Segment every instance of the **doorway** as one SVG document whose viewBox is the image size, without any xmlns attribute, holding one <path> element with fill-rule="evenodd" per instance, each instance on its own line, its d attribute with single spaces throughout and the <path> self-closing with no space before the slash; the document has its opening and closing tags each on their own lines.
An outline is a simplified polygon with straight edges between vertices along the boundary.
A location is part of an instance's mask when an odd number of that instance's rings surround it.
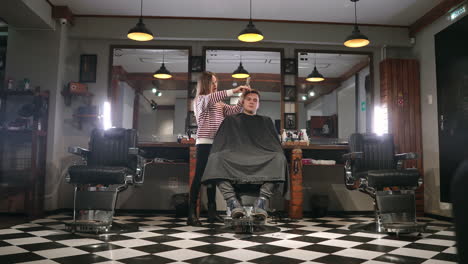
<svg viewBox="0 0 468 264">
<path fill-rule="evenodd" d="M 438 113 L 440 176 L 440 193 L 442 202 L 450 202 L 450 185 L 452 177 L 456 169 L 463 160 L 468 157 L 468 47 L 468 17 L 465 17 L 457 22 L 435 35 L 436 61 Z"/>
</svg>

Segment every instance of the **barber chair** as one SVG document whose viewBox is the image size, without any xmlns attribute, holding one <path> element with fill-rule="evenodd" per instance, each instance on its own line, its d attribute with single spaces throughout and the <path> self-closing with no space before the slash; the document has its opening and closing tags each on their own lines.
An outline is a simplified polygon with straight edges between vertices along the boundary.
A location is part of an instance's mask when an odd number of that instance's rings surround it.
<svg viewBox="0 0 468 264">
<path fill-rule="evenodd" d="M 361 231 L 366 231 L 384 233 L 406 233 L 417 232 L 421 233 L 425 230 L 426 224 L 418 223 L 416 219 L 416 215 L 415 196 L 414 191 L 422 184 L 422 180 L 417 169 L 413 168 L 407 169 L 403 168 L 403 160 L 413 160 L 417 158 L 416 153 L 412 153 L 394 154 L 394 149 L 393 136 L 389 134 L 378 136 L 375 134 L 352 134 L 349 141 L 350 153 L 344 154 L 345 164 L 345 186 L 350 190 L 358 190 L 368 195 L 373 199 L 375 215 L 375 222 L 367 224 L 359 224 L 350 226 L 350 230 Z"/>
<path fill-rule="evenodd" d="M 235 219 L 231 218 L 231 212 L 228 206 L 226 212 L 227 216 L 224 218 L 224 222 L 225 226 L 223 229 L 225 231 L 231 231 L 235 233 L 254 234 L 261 234 L 274 232 L 278 232 L 279 228 L 274 227 L 265 225 L 267 221 L 264 219 L 260 219 L 252 215 L 253 205 L 254 201 L 259 195 L 259 191 L 262 184 L 260 183 L 254 183 L 246 184 L 234 183 L 233 186 L 237 194 L 237 198 L 241 203 L 244 209 L 245 213 L 243 217 Z M 268 201 L 267 209 L 272 202 Z"/>
<path fill-rule="evenodd" d="M 468 213 L 466 209 L 466 205 L 468 201 L 468 197 L 466 194 L 466 186 L 468 186 L 468 160 L 465 160 L 459 167 L 456 172 L 452 180 L 451 187 L 451 198 L 453 205 L 453 210 L 455 227 L 457 251 L 459 263 L 468 263 Z"/>
<path fill-rule="evenodd" d="M 144 180 L 144 169 L 143 160 L 140 155 L 137 147 L 137 133 L 135 129 L 113 128 L 107 130 L 99 129 L 94 129 L 91 134 L 89 145 L 89 150 L 78 147 L 69 147 L 68 152 L 81 156 L 86 165 L 74 165 L 69 167 L 66 181 L 74 185 L 74 197 L 73 222 L 67 224 L 67 229 L 72 232 L 93 232 L 97 233 L 110 231 L 113 224 L 112 220 L 114 213 L 118 194 L 128 188 L 129 185 L 135 185 L 142 184 Z"/>
</svg>

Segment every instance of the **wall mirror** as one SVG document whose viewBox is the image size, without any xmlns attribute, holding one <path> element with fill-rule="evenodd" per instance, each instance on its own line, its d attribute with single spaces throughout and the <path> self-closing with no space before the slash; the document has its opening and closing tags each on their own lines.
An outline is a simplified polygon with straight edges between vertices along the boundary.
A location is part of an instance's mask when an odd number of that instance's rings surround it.
<svg viewBox="0 0 468 264">
<path fill-rule="evenodd" d="M 137 128 L 139 135 L 139 141 L 176 142 L 178 134 L 185 134 L 188 109 L 189 88 L 191 76 L 189 70 L 189 60 L 191 53 L 190 48 L 131 46 L 111 46 L 111 54 L 110 87 L 109 92 L 112 105 L 112 118 L 114 127 Z M 166 79 L 157 78 L 153 75 L 162 68 L 170 72 L 171 77 Z"/>
<path fill-rule="evenodd" d="M 232 48 L 204 48 L 205 60 L 205 70 L 216 73 L 218 80 L 218 90 L 227 90 L 245 84 L 246 78 L 238 79 L 232 77 L 233 72 L 237 69 L 241 62 L 243 67 L 249 74 L 251 78 L 250 82 L 250 86 L 260 92 L 261 96 L 258 114 L 268 116 L 273 120 L 274 124 L 279 132 L 282 117 L 281 104 L 281 90 L 283 86 L 283 79 L 281 69 L 283 53 L 282 49 L 265 49 L 259 50 Z M 239 97 L 235 96 L 226 100 L 226 103 L 233 104 L 237 104 Z"/>
<path fill-rule="evenodd" d="M 372 65 L 372 54 L 362 53 L 342 53 L 334 51 L 318 51 L 296 50 L 297 73 L 296 86 L 297 92 L 298 128 L 307 130 L 313 141 L 320 141 L 347 142 L 350 135 L 355 132 L 364 133 L 371 130 L 372 86 L 372 69 L 368 66 Z M 325 80 L 312 83 L 321 75 Z"/>
</svg>

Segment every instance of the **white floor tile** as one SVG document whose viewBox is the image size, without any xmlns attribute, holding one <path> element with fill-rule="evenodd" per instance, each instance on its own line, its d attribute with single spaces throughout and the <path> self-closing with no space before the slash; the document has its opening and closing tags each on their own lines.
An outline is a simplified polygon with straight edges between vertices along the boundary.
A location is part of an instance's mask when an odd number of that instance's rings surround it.
<svg viewBox="0 0 468 264">
<path fill-rule="evenodd" d="M 432 259 L 428 260 L 422 263 L 423 264 L 458 264 L 455 262 L 446 261 L 440 260 L 439 260 Z"/>
<path fill-rule="evenodd" d="M 15 229 L 0 229 L 0 235 L 14 234 L 19 233 L 24 233 L 23 231 Z"/>
<path fill-rule="evenodd" d="M 426 238 L 419 240 L 415 241 L 415 243 L 419 243 L 426 244 L 442 246 L 447 246 L 451 247 L 451 246 L 455 245 L 456 242 L 451 240 L 433 239 Z"/>
<path fill-rule="evenodd" d="M 279 239 L 289 239 L 298 237 L 301 235 L 288 233 L 276 232 L 278 233 L 273 233 L 261 235 L 261 236 L 266 237 L 274 238 Z"/>
<path fill-rule="evenodd" d="M 386 254 L 382 252 L 372 251 L 356 249 L 350 248 L 345 249 L 334 253 L 332 254 L 342 256 L 348 257 L 355 258 L 370 260 L 371 260 L 384 254 Z"/>
<path fill-rule="evenodd" d="M 41 260 L 26 262 L 22 262 L 16 264 L 59 264 L 59 263 L 52 260 L 46 259 L 45 260 Z"/>
<path fill-rule="evenodd" d="M 89 245 L 103 243 L 103 241 L 98 240 L 94 239 L 85 238 L 81 239 L 77 239 L 61 240 L 56 242 L 58 243 L 72 247 L 76 247 L 85 245 Z"/>
<path fill-rule="evenodd" d="M 284 247 L 288 248 L 295 249 L 311 245 L 310 243 L 302 242 L 303 241 L 287 240 L 278 240 L 280 241 L 275 241 L 267 244 L 271 245 Z"/>
<path fill-rule="evenodd" d="M 157 243 L 149 241 L 148 240 L 138 239 L 128 239 L 130 240 L 125 240 L 115 241 L 109 242 L 109 243 L 123 247 L 129 248 L 142 246 L 153 245 Z"/>
<path fill-rule="evenodd" d="M 176 240 L 178 241 L 174 241 L 162 243 L 163 244 L 180 248 L 189 248 L 199 246 L 207 245 L 208 243 L 203 242 L 194 240 Z"/>
<path fill-rule="evenodd" d="M 148 253 L 128 248 L 123 248 L 121 249 L 120 249 L 105 251 L 95 253 L 93 254 L 97 255 L 113 260 L 118 260 L 127 258 L 131 258 L 146 255 L 150 254 Z"/>
<path fill-rule="evenodd" d="M 40 237 L 28 237 L 26 238 L 9 239 L 4 241 L 13 245 L 21 245 L 32 244 L 41 243 L 50 242 L 50 240 Z"/>
<path fill-rule="evenodd" d="M 40 237 L 44 237 L 52 235 L 68 234 L 70 233 L 60 230 L 42 230 L 44 231 L 40 231 L 28 232 L 29 234 Z"/>
<path fill-rule="evenodd" d="M 14 229 L 21 228 L 28 228 L 35 227 L 39 227 L 42 225 L 30 223 L 27 223 L 23 224 L 17 225 L 10 227 Z"/>
<path fill-rule="evenodd" d="M 316 259 L 327 255 L 329 254 L 319 252 L 309 251 L 298 249 L 291 249 L 293 250 L 284 251 L 276 254 L 274 255 L 290 258 L 298 259 L 306 261 Z"/>
<path fill-rule="evenodd" d="M 181 233 L 169 234 L 169 236 L 185 239 L 193 239 L 208 236 L 207 234 L 198 233 L 194 232 L 183 232 Z"/>
<path fill-rule="evenodd" d="M 169 251 L 153 254 L 155 255 L 171 259 L 178 261 L 182 261 L 206 256 L 211 255 L 206 253 L 205 253 L 188 249 L 181 249 L 177 250 Z"/>
<path fill-rule="evenodd" d="M 142 231 L 144 232 L 140 232 L 124 233 L 120 235 L 131 237 L 134 238 L 144 238 L 151 237 L 162 236 L 162 234 L 161 234 L 150 232 Z"/>
<path fill-rule="evenodd" d="M 76 248 L 72 248 L 68 247 L 66 248 L 62 248 L 46 250 L 38 251 L 33 252 L 38 255 L 42 256 L 46 258 L 51 259 L 66 257 L 80 255 L 84 254 L 88 254 L 88 252 Z"/>
<path fill-rule="evenodd" d="M 362 243 L 350 241 L 340 240 L 326 240 L 328 241 L 324 241 L 316 244 L 331 246 L 346 248 L 349 248 L 362 244 Z"/>
<path fill-rule="evenodd" d="M 5 247 L 0 247 L 0 256 L 5 255 L 16 254 L 21 253 L 28 252 L 28 251 L 16 246 L 7 246 Z"/>
<path fill-rule="evenodd" d="M 320 227 L 316 226 L 308 226 L 306 227 L 297 228 L 298 230 L 313 231 L 320 232 L 330 230 L 333 228 Z"/>
<path fill-rule="evenodd" d="M 376 239 L 385 237 L 388 235 L 386 234 L 378 234 L 370 233 L 359 232 L 350 234 L 351 236 L 355 236 L 371 238 L 376 238 Z"/>
<path fill-rule="evenodd" d="M 457 250 L 456 247 L 450 247 L 443 251 L 443 253 L 453 254 L 457 254 Z"/>
<path fill-rule="evenodd" d="M 411 243 L 412 242 L 394 240 L 388 239 L 375 239 L 377 240 L 373 240 L 366 243 L 370 244 L 379 245 L 395 247 L 402 247 L 407 245 Z"/>
<path fill-rule="evenodd" d="M 450 236 L 454 236 L 456 235 L 454 231 L 441 231 L 434 234 L 439 235 Z"/>
<path fill-rule="evenodd" d="M 43 219 L 39 219 L 32 221 L 31 222 L 31 223 L 35 223 L 37 224 L 42 223 L 57 222 L 57 220 L 53 219 L 49 219 L 45 218 Z"/>
<path fill-rule="evenodd" d="M 266 256 L 268 256 L 268 254 L 263 253 L 255 251 L 248 250 L 242 249 L 236 249 L 234 250 L 228 251 L 215 254 L 215 255 L 219 256 L 233 259 L 243 261 L 247 261 Z"/>
<path fill-rule="evenodd" d="M 188 232 L 193 232 L 195 231 L 206 230 L 210 228 L 203 227 L 187 226 L 183 226 L 185 227 L 180 227 L 174 228 L 172 229 Z"/>
<path fill-rule="evenodd" d="M 317 233 L 312 233 L 307 235 L 307 236 L 314 237 L 318 237 L 322 238 L 333 239 L 341 237 L 346 236 L 345 234 L 332 233 L 326 232 L 315 232 Z"/>
<path fill-rule="evenodd" d="M 245 248 L 253 246 L 260 245 L 260 243 L 253 242 L 240 240 L 228 240 L 230 241 L 219 242 L 221 243 L 216 243 L 216 245 L 225 246 L 235 248 Z"/>
<path fill-rule="evenodd" d="M 389 254 L 393 254 L 407 256 L 420 258 L 429 259 L 433 257 L 438 254 L 440 253 L 435 251 L 424 250 L 409 248 L 399 248 L 389 252 Z"/>
</svg>

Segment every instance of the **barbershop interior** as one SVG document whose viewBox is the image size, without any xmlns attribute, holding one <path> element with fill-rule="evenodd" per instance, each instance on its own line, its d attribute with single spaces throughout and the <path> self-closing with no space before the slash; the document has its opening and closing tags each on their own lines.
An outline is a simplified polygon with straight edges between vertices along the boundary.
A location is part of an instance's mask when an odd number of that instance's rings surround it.
<svg viewBox="0 0 468 264">
<path fill-rule="evenodd" d="M 237 1 L 143 0 L 0 0 L 0 263 L 54 264 L 59 263 L 144 263 L 229 264 L 233 263 L 384 264 L 435 264 L 468 263 L 468 196 L 464 193 L 468 187 L 468 0 L 241 0 Z"/>
</svg>

